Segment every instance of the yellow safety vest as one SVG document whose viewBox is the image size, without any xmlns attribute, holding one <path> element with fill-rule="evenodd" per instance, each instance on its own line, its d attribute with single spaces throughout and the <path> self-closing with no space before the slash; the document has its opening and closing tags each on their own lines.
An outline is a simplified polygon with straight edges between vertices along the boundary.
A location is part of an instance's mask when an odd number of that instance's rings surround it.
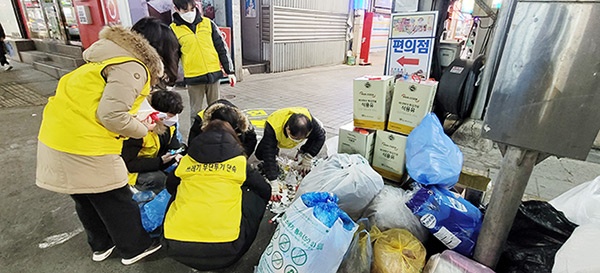
<svg viewBox="0 0 600 273">
<path fill-rule="evenodd" d="M 307 108 L 299 107 L 290 107 L 281 109 L 274 112 L 268 117 L 267 116 L 267 121 L 271 126 L 274 130 L 278 144 L 278 148 L 283 148 L 290 149 L 295 147 L 299 144 L 290 138 L 285 136 L 285 125 L 288 120 L 292 114 L 305 114 L 312 122 L 312 118 Z"/>
<path fill-rule="evenodd" d="M 140 94 L 135 100 L 129 113 L 133 115 L 137 112 L 142 102 L 150 92 L 150 75 L 146 66 L 140 61 L 131 57 L 116 57 L 99 62 L 89 62 L 62 77 L 59 81 L 55 96 L 50 97 L 44 111 L 38 139 L 52 149 L 73 154 L 95 156 L 110 154 L 121 154 L 123 138 L 104 127 L 96 117 L 98 106 L 106 85 L 102 72 L 107 66 L 133 61 L 137 62 L 143 65 L 147 72 L 147 81 Z"/>
<path fill-rule="evenodd" d="M 142 158 L 156 158 L 161 147 L 159 135 L 153 132 L 148 132 L 148 134 L 142 139 L 143 143 L 142 142 L 142 147 L 138 153 L 137 157 Z M 135 185 L 138 177 L 138 173 L 129 173 L 128 176 L 129 179 L 128 182 L 131 185 Z M 169 128 L 170 136 L 169 143 L 174 136 L 176 127 L 171 125 Z"/>
<path fill-rule="evenodd" d="M 219 71 L 221 71 L 220 61 L 212 39 L 212 23 L 209 18 L 203 17 L 201 22 L 196 25 L 196 33 L 192 32 L 188 26 L 184 25 L 177 25 L 173 22 L 170 26 L 177 38 L 181 46 L 182 57 L 181 55 L 184 74 L 184 78 L 191 78 L 200 76 Z"/>
<path fill-rule="evenodd" d="M 198 242 L 213 243 L 232 242 L 239 237 L 242 214 L 242 193 L 241 186 L 246 179 L 246 158 L 242 155 L 230 159 L 223 162 L 209 163 L 198 163 L 187 154 L 181 160 L 178 167 L 175 171 L 175 175 L 181 178 L 181 182 L 177 189 L 177 194 L 166 215 L 164 226 L 164 238 L 187 242 Z"/>
</svg>

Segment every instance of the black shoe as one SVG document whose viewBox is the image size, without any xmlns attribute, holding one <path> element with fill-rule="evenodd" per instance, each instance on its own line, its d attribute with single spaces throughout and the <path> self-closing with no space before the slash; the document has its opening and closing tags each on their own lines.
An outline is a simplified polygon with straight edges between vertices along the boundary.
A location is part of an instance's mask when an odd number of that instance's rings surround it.
<svg viewBox="0 0 600 273">
<path fill-rule="evenodd" d="M 122 264 L 126 265 L 130 265 L 135 263 L 140 260 L 158 251 L 162 246 L 159 240 L 153 240 L 153 243 L 146 250 L 139 254 L 131 258 L 127 259 L 121 259 Z"/>
</svg>

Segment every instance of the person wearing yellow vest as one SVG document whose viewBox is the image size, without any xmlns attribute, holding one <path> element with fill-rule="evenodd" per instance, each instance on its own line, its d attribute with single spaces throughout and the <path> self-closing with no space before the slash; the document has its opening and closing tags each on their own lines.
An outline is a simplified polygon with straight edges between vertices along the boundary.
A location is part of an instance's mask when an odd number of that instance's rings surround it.
<svg viewBox="0 0 600 273">
<path fill-rule="evenodd" d="M 257 138 L 254 126 L 251 123 L 248 118 L 239 108 L 229 101 L 225 99 L 220 99 L 211 104 L 204 110 L 199 112 L 195 117 L 189 132 L 188 141 L 189 142 L 202 132 L 203 128 L 207 126 L 210 121 L 217 119 L 229 122 L 236 132 L 238 137 L 242 143 L 247 157 L 250 157 L 256 148 Z"/>
<path fill-rule="evenodd" d="M 168 175 L 166 188 L 172 196 L 172 201 L 166 213 L 164 224 L 164 236 L 168 256 L 186 265 L 201 271 L 223 268 L 234 264 L 247 252 L 255 238 L 271 192 L 270 186 L 256 169 L 252 168 L 244 154 L 244 150 L 236 133 L 228 122 L 220 120 L 213 120 L 204 128 L 202 133 L 190 141 L 187 155 L 183 157 L 174 173 Z"/>
<path fill-rule="evenodd" d="M 154 126 L 147 120 L 139 121 L 135 116 L 141 103 L 150 92 L 150 87 L 161 79 L 165 68 L 161 60 L 169 61 L 178 58 L 176 38 L 167 26 L 152 18 L 143 18 L 133 26 L 131 30 L 118 26 L 105 27 L 99 34 L 100 39 L 83 52 L 83 57 L 87 63 L 62 77 L 59 81 L 55 95 L 50 97 L 44 111 L 38 139 L 36 185 L 47 190 L 69 194 L 74 201 L 77 214 L 87 234 L 88 242 L 92 250 L 92 261 L 102 261 L 108 258 L 115 248 L 119 251 L 122 264 L 129 265 L 159 250 L 161 246 L 159 242 L 153 241 L 143 228 L 139 209 L 132 199 L 132 193 L 127 185 L 127 169 L 120 155 L 123 141 L 127 138 L 143 138 Z"/>
<path fill-rule="evenodd" d="M 203 17 L 196 6 L 195 0 L 172 0 L 176 11 L 173 15 L 173 23 L 170 25 L 177 37 L 181 46 L 181 58 L 184 75 L 184 80 L 187 85 L 190 102 L 190 108 L 192 123 L 195 115 L 203 109 L 203 103 L 205 95 L 207 100 L 207 106 L 219 99 L 219 81 L 223 76 L 221 67 L 228 76 L 231 86 L 235 84 L 236 78 L 233 74 L 233 64 L 229 56 L 227 47 L 216 24 L 207 17 Z"/>
<path fill-rule="evenodd" d="M 177 162 L 181 158 L 181 154 L 172 154 L 170 151 L 179 149 L 182 146 L 175 135 L 177 115 L 181 113 L 183 109 L 183 102 L 181 97 L 178 93 L 170 91 L 155 91 L 150 96 L 150 103 L 146 106 L 151 112 L 160 111 L 157 115 L 156 126 L 146 136 L 141 139 L 130 138 L 124 142 L 121 154 L 129 173 L 129 184 L 140 191 L 146 191 L 150 190 L 157 194 L 165 188 L 166 176 L 166 169 Z"/>
<path fill-rule="evenodd" d="M 318 154 L 322 147 L 326 139 L 326 135 L 325 131 L 318 120 L 311 115 L 308 109 L 301 107 L 291 107 L 277 110 L 267 117 L 263 136 L 255 151 L 256 158 L 263 161 L 263 165 L 262 169 L 266 177 L 270 182 L 273 191 L 272 196 L 273 200 L 277 201 L 280 197 L 278 184 L 276 180 L 279 175 L 279 168 L 276 161 L 276 157 L 279 153 L 280 148 L 290 149 L 294 148 L 305 140 L 307 141 L 299 148 L 299 154 L 295 159 L 300 160 L 299 165 L 300 171 L 303 175 L 310 171 L 312 158 Z"/>
</svg>

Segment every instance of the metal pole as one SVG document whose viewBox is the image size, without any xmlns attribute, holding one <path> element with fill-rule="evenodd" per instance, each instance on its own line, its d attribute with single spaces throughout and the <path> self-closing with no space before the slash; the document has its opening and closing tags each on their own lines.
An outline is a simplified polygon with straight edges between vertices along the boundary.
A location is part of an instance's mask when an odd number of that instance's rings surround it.
<svg viewBox="0 0 600 273">
<path fill-rule="evenodd" d="M 233 52 L 234 58 L 234 64 L 235 74 L 238 81 L 243 81 L 243 77 L 242 50 L 241 20 L 241 5 L 240 1 L 234 0 L 230 2 L 232 6 L 231 10 L 232 14 L 232 39 L 232 49 L 229 49 Z"/>
<path fill-rule="evenodd" d="M 503 2 L 497 18 L 494 22 L 494 27 L 491 34 L 492 41 L 487 45 L 485 66 L 481 78 L 481 82 L 479 88 L 470 117 L 474 119 L 482 119 L 484 110 L 489 99 L 488 94 L 493 86 L 497 70 L 507 37 L 509 28 L 511 23 L 518 0 L 508 0 Z"/>
<path fill-rule="evenodd" d="M 495 268 L 500 256 L 517 212 L 523 195 L 529 179 L 537 160 L 539 152 L 535 151 L 527 150 L 512 146 L 508 146 L 506 153 L 503 159 L 502 165 L 497 178 L 494 182 L 493 191 L 478 239 L 474 254 L 474 259 L 483 264 L 491 268 Z"/>
</svg>

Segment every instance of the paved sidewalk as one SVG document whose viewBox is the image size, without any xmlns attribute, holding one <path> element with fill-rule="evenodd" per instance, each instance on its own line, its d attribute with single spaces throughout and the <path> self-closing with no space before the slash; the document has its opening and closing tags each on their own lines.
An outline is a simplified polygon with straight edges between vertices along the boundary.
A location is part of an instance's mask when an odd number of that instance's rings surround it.
<svg viewBox="0 0 600 273">
<path fill-rule="evenodd" d="M 0 263 L 3 272 L 194 272 L 195 271 L 164 257 L 164 251 L 140 263 L 126 267 L 122 266 L 115 255 L 103 263 L 92 262 L 87 244 L 71 200 L 68 196 L 39 189 L 35 185 L 35 157 L 38 132 L 43 106 L 32 103 L 13 107 L 0 106 L 2 133 L 0 137 L 0 184 L 3 189 L 0 193 Z M 340 65 L 314 68 L 274 74 L 248 75 L 233 88 L 223 84 L 221 95 L 243 109 L 278 108 L 292 106 L 305 106 L 323 122 L 329 137 L 336 136 L 338 127 L 352 120 L 352 79 L 364 75 L 380 75 L 383 70 L 383 53 L 372 56 L 373 65 L 364 67 Z M 600 167 L 594 163 L 551 157 L 535 168 L 527 190 L 528 198 L 550 199 L 564 191 L 580 183 L 591 180 L 600 175 Z M 489 169 L 493 178 L 497 174 L 501 161 L 500 153 L 492 142 L 472 138 L 478 131 L 474 125 L 465 127 L 454 137 L 465 155 L 465 166 Z M 26 65 L 16 63 L 13 71 L 0 73 L 0 86 L 4 87 L 8 83 L 19 84 L 43 97 L 52 95 L 58 82 Z M 255 244 L 241 262 L 230 268 L 219 272 L 252 272 L 274 229 L 264 220 Z M 182 132 L 186 137 L 189 127 L 189 114 L 186 109 L 180 118 Z M 188 106 L 187 92 L 181 89 L 176 90 L 182 94 Z"/>
</svg>

